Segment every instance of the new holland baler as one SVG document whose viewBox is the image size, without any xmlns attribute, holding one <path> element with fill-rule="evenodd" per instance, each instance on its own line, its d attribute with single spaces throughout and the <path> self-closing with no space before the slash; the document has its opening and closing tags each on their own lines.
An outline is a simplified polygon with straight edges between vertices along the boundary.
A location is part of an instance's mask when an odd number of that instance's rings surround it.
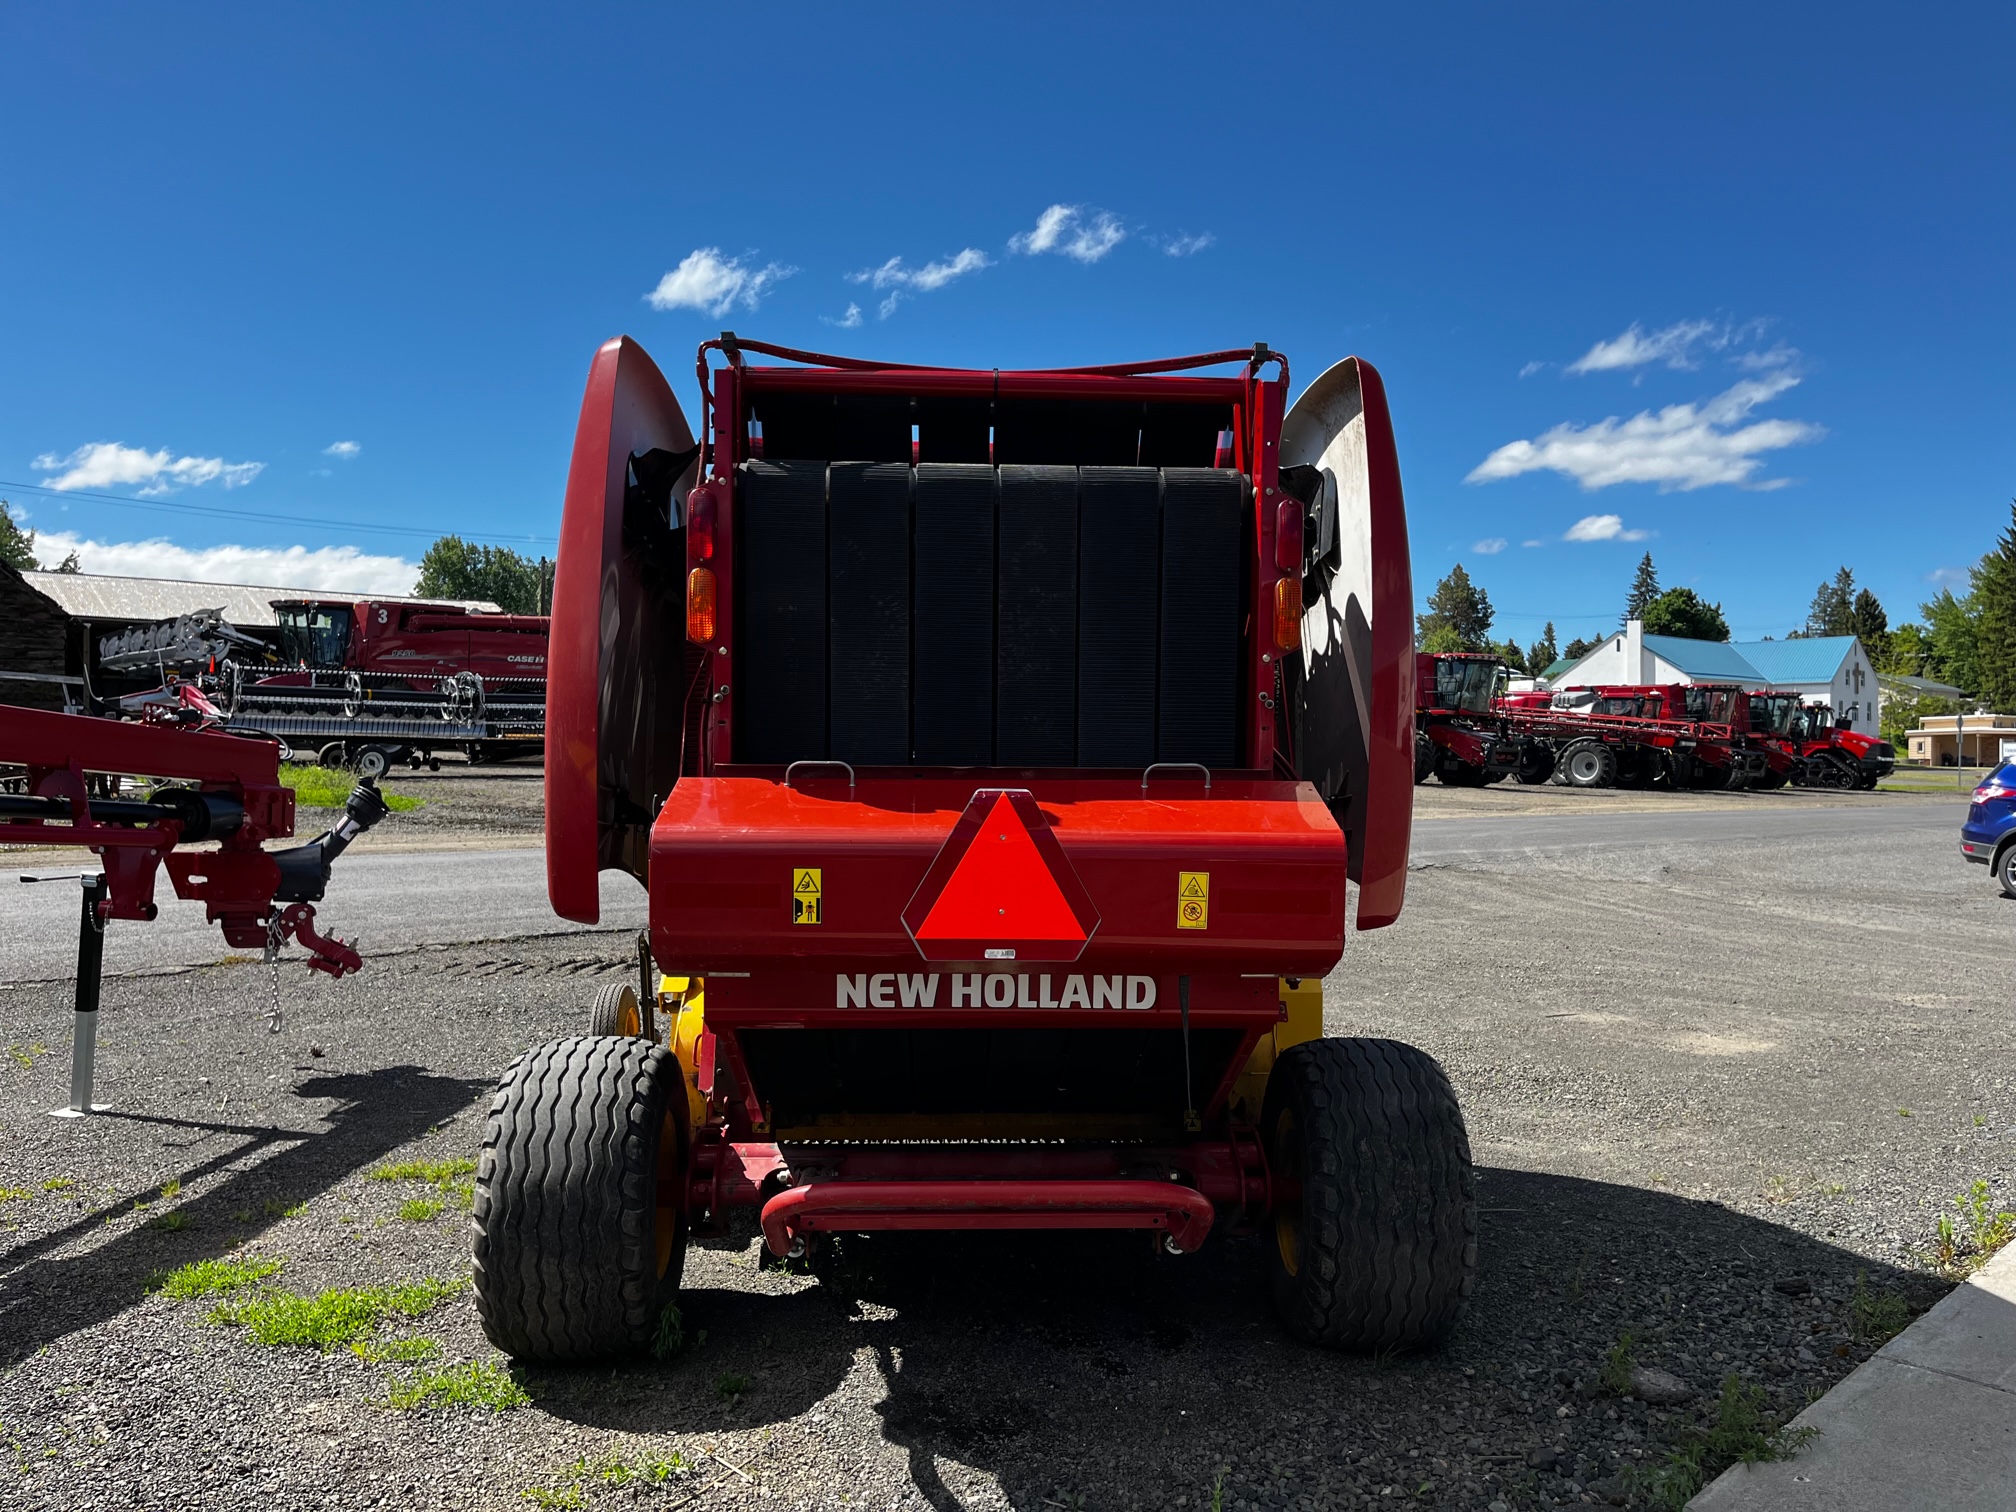
<svg viewBox="0 0 2016 1512">
<path fill-rule="evenodd" d="M 1264 346 L 1154 363 L 1041 371 L 943 370 L 809 354 L 724 335 L 699 349 L 699 436 L 651 359 L 627 337 L 606 343 L 592 363 L 569 474 L 555 587 L 546 775 L 549 898 L 562 917 L 595 922 L 601 869 L 626 870 L 648 889 L 653 990 L 605 989 L 583 1028 L 514 1062 L 492 1105 L 473 1206 L 476 1296 L 490 1338 L 525 1360 L 578 1361 L 646 1347 L 677 1292 L 687 1238 L 751 1208 L 774 1255 L 801 1254 L 832 1236 L 884 1230 L 1137 1229 L 1174 1255 L 1228 1230 L 1263 1236 L 1280 1314 L 1302 1338 L 1346 1348 L 1419 1347 L 1447 1333 L 1471 1288 L 1476 1262 L 1473 1176 L 1459 1107 L 1436 1062 L 1399 1042 L 1323 1038 L 1322 982 L 1345 946 L 1347 877 L 1357 883 L 1357 928 L 1393 923 L 1404 896 L 1414 761 L 1411 587 L 1397 457 L 1380 377 L 1355 358 L 1334 366 L 1289 408 L 1287 362 Z"/>
</svg>

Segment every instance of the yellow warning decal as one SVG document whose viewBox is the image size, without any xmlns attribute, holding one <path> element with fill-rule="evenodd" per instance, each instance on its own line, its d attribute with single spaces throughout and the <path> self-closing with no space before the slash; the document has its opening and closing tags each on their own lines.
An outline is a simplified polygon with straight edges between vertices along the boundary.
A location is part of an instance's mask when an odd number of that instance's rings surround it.
<svg viewBox="0 0 2016 1512">
<path fill-rule="evenodd" d="M 823 909 L 822 890 L 822 868 L 793 868 L 793 923 L 799 925 L 816 925 L 822 922 Z"/>
<path fill-rule="evenodd" d="M 1179 872 L 1177 928 L 1201 930 L 1208 928 L 1208 916 L 1210 875 L 1205 872 Z"/>
</svg>

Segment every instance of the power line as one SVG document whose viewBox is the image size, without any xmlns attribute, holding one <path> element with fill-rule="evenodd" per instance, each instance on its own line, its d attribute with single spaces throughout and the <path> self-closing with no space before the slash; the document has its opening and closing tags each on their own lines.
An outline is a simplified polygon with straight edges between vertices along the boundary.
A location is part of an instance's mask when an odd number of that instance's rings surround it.
<svg viewBox="0 0 2016 1512">
<path fill-rule="evenodd" d="M 187 503 L 173 503 L 162 500 L 141 500 L 85 490 L 57 490 L 45 485 L 0 479 L 0 488 L 66 500 L 77 499 L 163 513 L 249 520 L 271 525 L 280 517 L 271 512 L 249 511 Z M 430 527 L 377 525 L 366 522 L 317 518 L 313 524 L 358 532 L 432 539 L 453 533 L 467 540 L 485 543 L 555 545 L 557 538 L 531 535 L 504 536 Z"/>
</svg>

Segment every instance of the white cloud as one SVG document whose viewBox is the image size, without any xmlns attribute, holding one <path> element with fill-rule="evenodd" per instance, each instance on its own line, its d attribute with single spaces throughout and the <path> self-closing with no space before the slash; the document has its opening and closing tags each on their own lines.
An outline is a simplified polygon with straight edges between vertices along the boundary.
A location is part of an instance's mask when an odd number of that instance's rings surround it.
<svg viewBox="0 0 2016 1512">
<path fill-rule="evenodd" d="M 1199 234 L 1182 233 L 1163 242 L 1162 249 L 1165 255 L 1176 257 L 1189 257 L 1215 244 L 1215 234 L 1207 232 Z"/>
<path fill-rule="evenodd" d="M 1597 342 L 1584 356 L 1568 366 L 1566 371 L 1575 374 L 1630 368 L 1661 361 L 1674 368 L 1688 368 L 1696 365 L 1692 355 L 1693 348 L 1717 329 L 1712 321 L 1683 321 L 1647 335 L 1635 321 L 1625 332 L 1610 340 Z"/>
<path fill-rule="evenodd" d="M 772 261 L 760 268 L 746 267 L 740 258 L 724 258 L 719 247 L 695 249 L 672 270 L 644 297 L 653 309 L 662 311 L 690 307 L 719 317 L 738 304 L 753 311 L 771 285 L 796 273 L 798 269 Z"/>
<path fill-rule="evenodd" d="M 1085 263 L 1097 262 L 1126 238 L 1125 225 L 1109 212 L 1062 204 L 1053 204 L 1043 212 L 1032 230 L 1011 236 L 1008 246 L 1012 252 L 1030 255 L 1057 252 Z M 1208 244 L 1208 239 L 1188 249 L 1193 252 Z"/>
<path fill-rule="evenodd" d="M 1640 541 L 1646 539 L 1649 532 L 1642 529 L 1626 529 L 1620 516 L 1612 514 L 1586 516 L 1574 523 L 1564 534 L 1563 539 L 1571 542 Z"/>
<path fill-rule="evenodd" d="M 849 281 L 889 292 L 878 307 L 879 318 L 887 319 L 908 293 L 934 291 L 969 273 L 980 271 L 993 264 L 980 250 L 968 247 L 949 258 L 929 262 L 920 268 L 906 268 L 901 257 L 893 257 L 879 267 L 848 274 Z M 850 313 L 857 308 L 850 305 Z"/>
<path fill-rule="evenodd" d="M 198 486 L 215 481 L 230 489 L 249 483 L 265 469 L 262 462 L 228 463 L 219 458 L 175 457 L 165 449 L 153 452 L 112 442 L 97 442 L 80 447 L 64 458 L 48 452 L 35 458 L 32 465 L 38 471 L 57 473 L 46 486 L 59 492 L 141 484 L 140 495 L 146 497 L 169 493 L 181 486 Z"/>
<path fill-rule="evenodd" d="M 1544 546 L 1545 542 L 1539 539 L 1528 539 L 1521 541 L 1522 548 L 1536 548 Z"/>
<path fill-rule="evenodd" d="M 850 302 L 844 315 L 838 318 L 825 316 L 820 317 L 821 322 L 843 329 L 854 329 L 862 325 L 863 317 L 859 303 Z"/>
<path fill-rule="evenodd" d="M 1505 550 L 1509 543 L 1505 538 L 1494 538 L 1482 539 L 1474 543 L 1472 548 L 1473 552 L 1482 555 L 1495 555 Z"/>
<path fill-rule="evenodd" d="M 1543 370 L 1548 365 L 1544 362 L 1536 360 L 1528 362 L 1521 367 L 1518 376 L 1523 379 Z"/>
<path fill-rule="evenodd" d="M 54 562 L 75 551 L 82 572 L 363 593 L 410 594 L 418 580 L 419 564 L 395 556 L 367 554 L 352 546 L 309 548 L 298 546 L 275 548 L 226 545 L 191 550 L 164 539 L 122 542 L 93 540 L 70 532 L 45 532 L 38 536 L 36 556 Z"/>
<path fill-rule="evenodd" d="M 1798 384 L 1798 377 L 1781 367 L 1759 378 L 1746 378 L 1704 402 L 1672 405 L 1620 421 L 1615 415 L 1588 427 L 1564 423 L 1531 440 L 1516 440 L 1495 450 L 1467 476 L 1466 482 L 1483 483 L 1549 469 L 1576 480 L 1586 492 L 1629 481 L 1655 483 L 1661 492 L 1686 491 L 1723 483 L 1763 490 L 1782 486 L 1786 480 L 1751 481 L 1766 452 L 1819 440 L 1827 433 L 1821 425 L 1795 420 L 1748 421 L 1752 410 Z"/>
<path fill-rule="evenodd" d="M 324 449 L 322 454 L 347 460 L 357 457 L 361 450 L 360 444 L 352 440 L 343 440 L 334 443 Z"/>
</svg>

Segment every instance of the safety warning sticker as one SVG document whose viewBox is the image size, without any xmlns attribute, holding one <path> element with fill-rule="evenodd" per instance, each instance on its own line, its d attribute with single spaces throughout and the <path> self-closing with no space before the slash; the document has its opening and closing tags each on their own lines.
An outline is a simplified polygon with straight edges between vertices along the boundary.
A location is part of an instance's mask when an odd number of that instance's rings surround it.
<svg viewBox="0 0 2016 1512">
<path fill-rule="evenodd" d="M 793 923 L 800 925 L 816 925 L 822 922 L 822 868 L 793 868 Z"/>
<path fill-rule="evenodd" d="M 1204 872 L 1179 872 L 1177 928 L 1201 930 L 1208 928 L 1209 893 L 1210 875 Z"/>
</svg>

